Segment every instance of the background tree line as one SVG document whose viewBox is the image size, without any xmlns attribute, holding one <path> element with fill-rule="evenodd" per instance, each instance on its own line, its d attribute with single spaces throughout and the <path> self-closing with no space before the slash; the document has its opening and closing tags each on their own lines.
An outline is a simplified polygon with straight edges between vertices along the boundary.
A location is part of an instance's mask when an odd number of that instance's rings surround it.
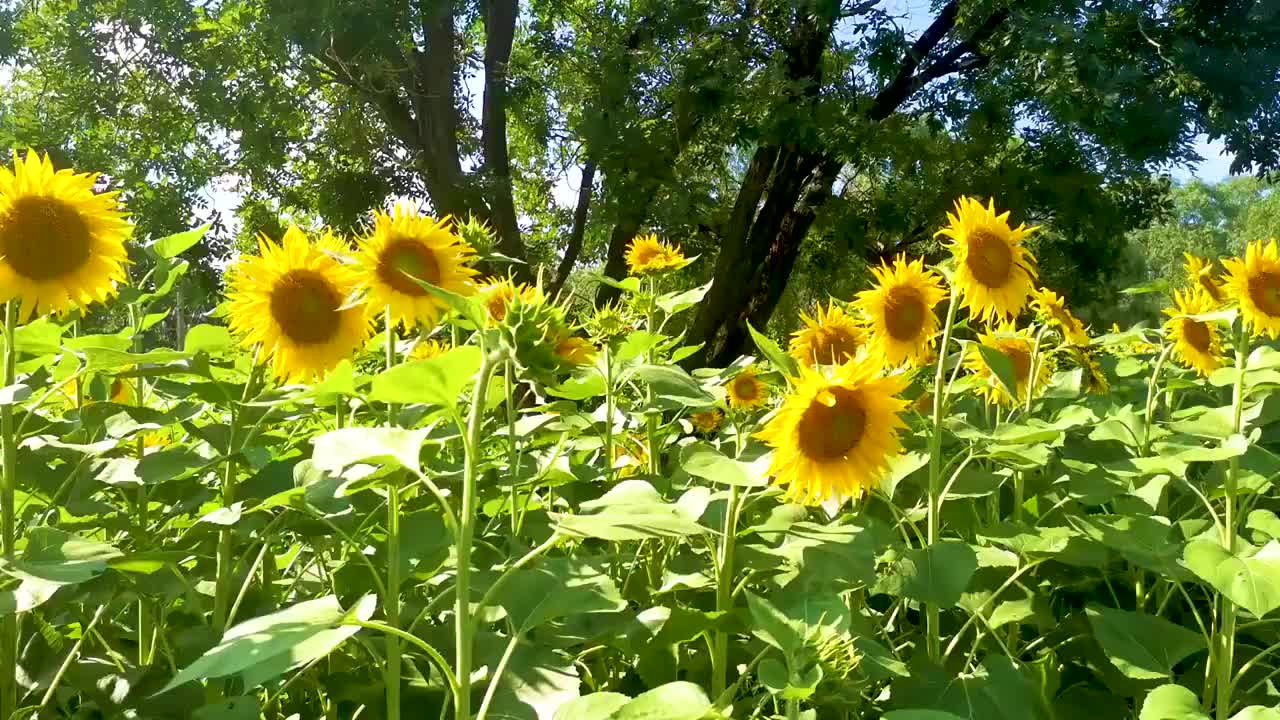
<svg viewBox="0 0 1280 720">
<path fill-rule="evenodd" d="M 1204 251 L 1238 249 L 1244 233 L 1269 228 L 1270 191 L 1257 179 L 1172 189 L 1163 171 L 1194 159 L 1193 140 L 1201 134 L 1223 141 L 1238 170 L 1264 176 L 1280 164 L 1280 12 L 1273 3 L 1247 0 L 950 0 L 906 15 L 897 3 L 869 0 L 234 0 L 210 4 L 179 0 L 0 2 L 0 146 L 33 146 L 79 168 L 104 170 L 108 183 L 124 189 L 142 234 L 164 234 L 206 219 L 215 225 L 184 285 L 184 313 L 205 312 L 215 303 L 219 262 L 259 232 L 276 235 L 285 220 L 358 231 L 370 210 L 398 197 L 425 197 L 434 212 L 484 220 L 524 280 L 537 274 L 580 302 L 608 302 L 617 291 L 595 278 L 624 274 L 624 248 L 637 233 L 653 231 L 703 257 L 686 271 L 711 287 L 686 331 L 705 351 L 693 361 L 724 364 L 749 346 L 746 324 L 786 331 L 797 310 L 831 293 L 846 298 L 861 285 L 866 266 L 903 251 L 930 256 L 939 250 L 931 235 L 956 195 L 994 196 L 1020 220 L 1046 227 L 1035 242 L 1049 283 L 1099 323 L 1111 308 L 1150 313 L 1143 300 L 1115 295 L 1128 280 L 1169 274 L 1187 232 Z M 233 218 L 215 215 L 208 190 L 229 185 L 241 200 Z"/>
</svg>

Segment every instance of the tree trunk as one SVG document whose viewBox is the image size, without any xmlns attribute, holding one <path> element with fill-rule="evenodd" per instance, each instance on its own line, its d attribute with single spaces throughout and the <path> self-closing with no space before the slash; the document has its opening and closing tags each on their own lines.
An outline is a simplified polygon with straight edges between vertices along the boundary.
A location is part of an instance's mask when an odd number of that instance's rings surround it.
<svg viewBox="0 0 1280 720">
<path fill-rule="evenodd" d="M 498 241 L 497 250 L 510 257 L 524 261 L 526 255 L 517 221 L 510 170 L 506 122 L 507 68 L 512 48 L 517 10 L 517 0 L 485 0 L 483 8 L 486 37 L 484 57 L 485 82 L 482 115 L 482 144 L 484 151 L 484 178 Z M 520 263 L 515 269 L 517 275 L 529 276 L 529 265 Z"/>
<path fill-rule="evenodd" d="M 593 193 L 596 170 L 596 163 L 594 159 L 588 159 L 583 167 L 580 186 L 570 235 L 562 258 L 549 290 L 549 295 L 554 297 L 559 294 L 578 259 L 585 233 L 585 226 Z"/>
</svg>

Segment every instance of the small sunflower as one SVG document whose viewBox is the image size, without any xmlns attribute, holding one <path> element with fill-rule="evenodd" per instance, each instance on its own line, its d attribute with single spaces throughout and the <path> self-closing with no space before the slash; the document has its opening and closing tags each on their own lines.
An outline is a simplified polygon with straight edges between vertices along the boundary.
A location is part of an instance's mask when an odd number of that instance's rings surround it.
<svg viewBox="0 0 1280 720">
<path fill-rule="evenodd" d="M 897 397 L 909 384 L 903 375 L 884 377 L 878 373 L 879 366 L 868 357 L 821 372 L 802 367 L 796 386 L 772 420 L 755 435 L 774 449 L 769 472 L 777 485 L 784 486 L 787 500 L 808 504 L 818 504 L 826 500 L 842 501 L 859 497 L 875 486 L 891 460 L 902 451 L 897 432 L 906 426 L 900 415 L 910 403 Z"/>
<path fill-rule="evenodd" d="M 618 471 L 618 476 L 623 478 L 633 476 L 648 465 L 648 453 L 646 447 L 646 443 L 635 437 L 628 436 L 616 438 L 613 447 L 612 467 Z"/>
<path fill-rule="evenodd" d="M 749 366 L 743 369 L 726 384 L 727 395 L 730 406 L 743 409 L 751 409 L 759 407 L 766 403 L 769 397 L 769 387 L 759 379 L 754 368 Z"/>
<path fill-rule="evenodd" d="M 14 171 L 0 166 L 0 301 L 21 300 L 20 320 L 25 323 L 33 314 L 50 312 L 63 313 L 109 299 L 117 293 L 116 283 L 126 280 L 124 266 L 128 261 L 125 243 L 132 231 L 118 203 L 116 192 L 94 194 L 95 174 L 76 174 L 69 170 L 55 171 L 50 158 L 28 150 L 25 162 L 14 152 Z"/>
<path fill-rule="evenodd" d="M 109 387 L 108 398 L 108 402 L 117 404 L 128 405 L 135 404 L 136 393 L 134 384 L 125 379 L 116 377 L 112 380 Z"/>
<path fill-rule="evenodd" d="M 1241 314 L 1244 321 L 1256 337 L 1264 333 L 1274 340 L 1280 335 L 1280 258 L 1277 253 L 1277 242 L 1273 239 L 1266 243 L 1259 241 L 1249 243 L 1244 260 L 1233 258 L 1222 261 L 1228 275 L 1224 284 L 1226 294 L 1239 302 Z"/>
<path fill-rule="evenodd" d="M 526 302 L 534 302 L 542 296 L 538 288 L 522 283 L 516 283 L 513 279 L 491 277 L 482 281 L 478 289 L 479 294 L 488 319 L 496 323 L 502 322 L 506 315 L 507 309 L 512 299 L 518 296 Z"/>
<path fill-rule="evenodd" d="M 1193 288 L 1186 291 L 1175 291 L 1173 297 L 1175 306 L 1163 311 L 1171 318 L 1164 324 L 1173 346 L 1173 353 L 1182 365 L 1206 377 L 1222 365 L 1222 349 L 1218 329 L 1211 323 L 1185 316 L 1211 312 L 1217 305 L 1208 294 L 1198 288 Z"/>
<path fill-rule="evenodd" d="M 1033 291 L 1033 303 L 1037 311 L 1051 327 L 1056 328 L 1062 335 L 1065 340 L 1072 344 L 1082 346 L 1089 344 L 1089 337 L 1081 321 L 1073 315 L 1067 307 L 1064 299 L 1053 291 L 1046 288 Z"/>
<path fill-rule="evenodd" d="M 474 257 L 474 249 L 453 232 L 448 217 L 438 221 L 428 216 L 421 216 L 410 206 L 396 206 L 392 214 L 375 211 L 372 233 L 359 241 L 359 280 L 368 293 L 368 302 L 371 308 L 389 308 L 392 321 L 408 329 L 416 325 L 434 326 L 448 305 L 420 285 L 419 280 L 460 295 L 474 295 L 476 271 L 467 265 Z"/>
<path fill-rule="evenodd" d="M 934 234 L 948 236 L 951 240 L 949 245 L 956 262 L 953 291 L 961 292 L 964 307 L 974 316 L 992 321 L 1012 320 L 1024 309 L 1037 277 L 1034 256 L 1022 246 L 1023 239 L 1037 228 L 1021 225 L 1012 229 L 1008 222 L 1009 212 L 996 215 L 993 199 L 985 209 L 978 200 L 963 196 L 956 203 L 956 213 L 948 213 L 949 226 Z"/>
<path fill-rule="evenodd" d="M 717 409 L 713 409 L 708 411 L 695 412 L 690 415 L 690 420 L 696 430 L 700 433 L 706 435 L 714 434 L 719 428 L 723 420 L 723 413 Z"/>
<path fill-rule="evenodd" d="M 634 275 L 644 275 L 658 273 L 681 268 L 687 265 L 688 261 L 679 249 L 661 241 L 653 233 L 635 237 L 629 245 L 626 254 L 626 260 L 629 271 Z"/>
<path fill-rule="evenodd" d="M 1077 346 L 1071 348 L 1070 353 L 1077 366 L 1084 370 L 1083 380 L 1089 393 L 1097 395 L 1107 395 L 1110 391 L 1110 383 L 1103 369 L 1094 354 L 1084 347 Z"/>
<path fill-rule="evenodd" d="M 855 357 L 864 343 L 864 334 L 859 324 L 840 307 L 832 303 L 825 308 L 819 303 L 814 318 L 802 312 L 800 317 L 805 327 L 794 333 L 790 341 L 789 354 L 802 364 L 841 364 Z"/>
<path fill-rule="evenodd" d="M 878 284 L 872 289 L 859 293 L 855 306 L 862 312 L 870 327 L 874 351 L 879 354 L 886 366 L 896 367 L 906 363 L 917 367 L 929 356 L 940 324 L 932 308 L 948 296 L 939 277 L 933 273 L 925 270 L 922 259 L 906 262 L 905 256 L 899 256 L 891 267 L 886 264 L 872 270 Z"/>
<path fill-rule="evenodd" d="M 1205 292 L 1208 297 L 1216 304 L 1221 304 L 1225 298 L 1222 282 L 1217 276 L 1212 260 L 1207 260 L 1189 253 L 1184 253 L 1184 268 L 1189 283 Z"/>
<path fill-rule="evenodd" d="M 352 304 L 360 282 L 357 270 L 335 258 L 346 250 L 336 238 L 327 234 L 313 245 L 298 227 L 289 226 L 279 246 L 264 236 L 259 240 L 260 256 L 242 256 L 226 273 L 230 329 L 241 337 L 244 346 L 261 345 L 266 357 L 270 358 L 275 377 L 287 381 L 304 381 L 329 369 L 361 348 L 371 329 L 365 304 Z"/>
<path fill-rule="evenodd" d="M 986 347 L 996 349 L 1010 361 L 1014 374 L 1016 403 L 1026 402 L 1028 389 L 1034 394 L 1039 392 L 1048 384 L 1051 373 L 1047 356 L 1038 361 L 1039 367 L 1034 379 L 1030 378 L 1034 343 L 1029 331 L 1023 330 L 1005 334 L 983 333 L 978 340 Z M 1015 398 L 1010 395 L 994 371 L 987 364 L 978 348 L 975 344 L 969 348 L 966 359 L 966 366 L 982 380 L 978 392 L 984 396 L 989 404 L 1002 404 L 1010 406 L 1015 405 Z"/>
<path fill-rule="evenodd" d="M 435 339 L 423 339 L 418 342 L 410 352 L 409 357 L 413 360 L 420 360 L 431 359 L 442 355 L 450 349 L 448 345 Z"/>
<path fill-rule="evenodd" d="M 569 365 L 583 365 L 591 363 L 594 359 L 596 354 L 596 349 L 587 339 L 576 336 L 566 336 L 556 340 L 554 352 L 556 356 L 562 362 Z"/>
</svg>

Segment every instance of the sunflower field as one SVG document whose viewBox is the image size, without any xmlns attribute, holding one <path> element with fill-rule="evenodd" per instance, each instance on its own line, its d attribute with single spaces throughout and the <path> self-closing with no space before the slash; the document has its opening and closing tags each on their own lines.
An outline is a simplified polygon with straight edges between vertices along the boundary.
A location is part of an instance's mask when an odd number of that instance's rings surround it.
<svg viewBox="0 0 1280 720">
<path fill-rule="evenodd" d="M 1280 471 L 1274 431 L 1280 416 L 1280 259 L 1275 241 L 1251 243 L 1242 258 L 1187 258 L 1185 286 L 1172 293 L 1164 327 L 1092 332 L 1045 286 L 1025 239 L 1036 232 L 988 202 L 962 196 L 942 229 L 943 263 L 900 257 L 875 269 L 873 287 L 816 306 L 785 345 L 752 329 L 756 352 L 724 368 L 686 368 L 685 322 L 708 288 L 682 286 L 680 271 L 694 261 L 674 242 L 641 235 L 630 246 L 621 302 L 583 311 L 533 285 L 480 273 L 476 222 L 430 217 L 407 205 L 374 214 L 358 238 L 289 227 L 225 269 L 222 305 L 177 348 L 147 347 L 145 331 L 165 316 L 169 295 L 203 229 L 160 238 L 137 238 L 118 195 L 95 192 L 95 175 L 55 169 L 34 151 L 0 169 L 0 300 L 5 301 L 0 478 L 0 718 L 433 718 L 567 720 L 833 719 L 1280 719 L 1280 526 L 1272 484 Z M 128 324 L 106 335 L 80 332 L 84 314 L 111 305 L 127 308 Z M 146 254 L 146 275 L 134 274 L 129 249 Z"/>
</svg>

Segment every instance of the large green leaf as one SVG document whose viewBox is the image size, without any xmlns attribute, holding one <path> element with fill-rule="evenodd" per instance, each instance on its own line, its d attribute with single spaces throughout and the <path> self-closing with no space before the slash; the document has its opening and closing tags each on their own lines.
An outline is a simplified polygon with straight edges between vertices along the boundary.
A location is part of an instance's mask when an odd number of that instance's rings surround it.
<svg viewBox="0 0 1280 720">
<path fill-rule="evenodd" d="M 608 720 L 612 717 L 614 712 L 620 709 L 630 701 L 628 696 L 612 692 L 598 692 L 569 701 L 558 708 L 552 720 Z"/>
<path fill-rule="evenodd" d="M 748 321 L 747 326 L 756 347 L 768 361 L 785 374 L 793 377 L 798 374 L 798 368 L 795 360 L 781 350 L 776 342 L 759 332 Z"/>
<path fill-rule="evenodd" d="M 679 681 L 667 684 L 644 693 L 620 707 L 608 716 L 609 720 L 700 720 L 711 707 L 711 702 L 702 688 L 690 682 Z"/>
<path fill-rule="evenodd" d="M 240 674 L 247 690 L 294 668 L 325 655 L 358 631 L 359 627 L 342 623 L 349 617 L 365 621 L 372 615 L 376 602 L 372 595 L 365 596 L 349 611 L 343 611 L 336 597 L 330 595 L 299 603 L 283 610 L 243 622 L 229 629 L 220 642 L 178 673 L 159 693 L 165 692 L 190 681 Z"/>
<path fill-rule="evenodd" d="M 804 638 L 802 622 L 785 614 L 766 598 L 747 591 L 746 598 L 752 621 L 751 632 L 758 638 L 789 656 L 793 654 L 802 645 Z"/>
<path fill-rule="evenodd" d="M 612 579 L 600 569 L 588 563 L 572 558 L 552 558 L 540 561 L 537 567 L 515 571 L 499 589 L 495 602 L 504 608 L 519 633 L 524 634 L 550 621 L 574 614 L 617 611 L 626 606 Z"/>
<path fill-rule="evenodd" d="M 30 529 L 27 547 L 22 557 L 15 564 L 17 569 L 26 574 L 65 584 L 83 582 L 105 572 L 109 562 L 124 556 L 121 552 L 111 545 L 83 538 L 52 527 L 41 526 Z"/>
<path fill-rule="evenodd" d="M 1257 617 L 1262 617 L 1280 606 L 1280 542 L 1272 540 L 1255 553 L 1230 553 L 1217 542 L 1206 540 L 1197 540 L 1188 544 L 1184 550 L 1183 561 L 1192 572 L 1231 600 Z"/>
<path fill-rule="evenodd" d="M 167 259 L 173 258 L 200 242 L 210 228 L 209 223 L 196 228 L 160 238 L 151 243 L 150 248 L 157 256 Z"/>
<path fill-rule="evenodd" d="M 421 403 L 431 405 L 451 407 L 457 402 L 459 397 L 472 383 L 481 363 L 482 354 L 478 346 L 465 345 L 453 349 L 435 358 L 408 362 L 393 367 L 380 373 L 373 378 L 370 400 L 399 404 Z"/>
<path fill-rule="evenodd" d="M 1086 610 L 1095 636 L 1112 662 L 1126 676 L 1140 680 L 1172 678 L 1174 666 L 1190 655 L 1207 647 L 1204 638 L 1199 634 L 1154 615 L 1130 612 L 1092 604 Z"/>
<path fill-rule="evenodd" d="M 1182 686 L 1170 684 L 1157 687 L 1148 694 L 1144 702 L 1138 720 L 1209 720 L 1209 716 L 1202 711 L 1199 700 L 1194 692 Z"/>
<path fill-rule="evenodd" d="M 691 475 L 726 485 L 751 486 L 765 485 L 767 481 L 764 469 L 757 464 L 746 463 L 727 457 L 716 449 L 705 443 L 694 443 L 685 447 L 681 452 L 680 459 L 682 468 Z"/>
<path fill-rule="evenodd" d="M 355 463 L 384 463 L 389 460 L 415 472 L 419 470 L 419 454 L 424 441 L 431 429 L 408 430 L 396 427 L 350 427 L 328 432 L 314 439 L 313 460 L 317 468 L 335 473 Z"/>
<path fill-rule="evenodd" d="M 896 569 L 903 579 L 902 592 L 907 596 L 920 601 L 935 604 L 943 608 L 950 608 L 957 604 L 977 569 L 977 556 L 972 547 L 960 541 L 943 541 L 921 549 L 908 551 Z"/>
<path fill-rule="evenodd" d="M 677 537 L 702 534 L 708 531 L 680 505 L 665 502 L 652 486 L 641 480 L 628 480 L 620 483 L 602 497 L 580 504 L 581 514 L 550 514 L 560 532 L 580 537 L 589 537 L 614 541 L 637 540 L 662 537 Z"/>
<path fill-rule="evenodd" d="M 673 366 L 642 365 L 635 368 L 634 374 L 653 391 L 655 401 L 660 408 L 677 409 L 684 407 L 704 407 L 714 403 L 714 398 L 704 389 L 683 369 Z"/>
</svg>

